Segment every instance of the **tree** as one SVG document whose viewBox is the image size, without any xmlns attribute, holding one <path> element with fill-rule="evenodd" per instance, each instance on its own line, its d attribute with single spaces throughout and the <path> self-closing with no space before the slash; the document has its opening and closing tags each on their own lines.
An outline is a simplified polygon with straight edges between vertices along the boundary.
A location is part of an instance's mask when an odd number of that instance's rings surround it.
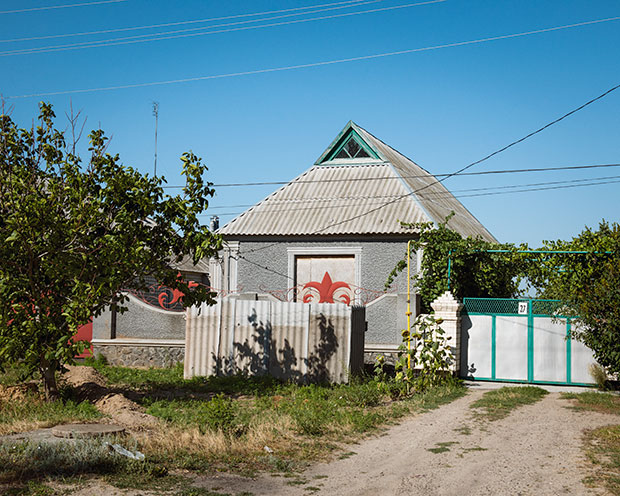
<svg viewBox="0 0 620 496">
<path fill-rule="evenodd" d="M 531 266 L 529 277 L 532 285 L 538 289 L 541 297 L 562 300 L 564 304 L 562 313 L 574 318 L 578 324 L 571 333 L 573 338 L 581 341 L 592 350 L 598 362 L 613 373 L 620 373 L 620 226 L 616 223 L 610 224 L 602 220 L 597 231 L 587 227 L 578 236 L 569 241 L 547 241 L 544 245 L 544 249 L 561 252 L 548 255 L 537 264 Z M 583 253 L 561 253 L 562 251 L 581 252 Z"/>
<path fill-rule="evenodd" d="M 195 262 L 206 256 L 213 256 L 221 246 L 221 238 L 200 225 L 198 217 L 207 207 L 214 190 L 202 177 L 207 169 L 193 153 L 185 153 L 181 158 L 186 184 L 181 195 L 169 196 L 163 192 L 164 178 L 150 177 L 120 163 L 119 157 L 106 153 L 107 139 L 101 129 L 90 132 L 89 161 L 84 164 L 76 152 L 76 138 L 68 144 L 64 134 L 53 126 L 55 115 L 50 105 L 41 103 L 37 129 L 19 129 L 8 115 L 0 114 L 0 300 L 0 364 L 20 361 L 32 372 L 40 371 L 48 400 L 57 396 L 55 373 L 86 347 L 84 343 L 71 342 L 76 330 L 110 305 L 118 305 L 121 310 L 124 297 L 120 290 L 129 288 L 147 289 L 147 275 L 183 293 L 185 306 L 204 301 L 212 303 L 214 294 L 202 286 L 190 288 L 169 264 L 191 255 Z"/>
<path fill-rule="evenodd" d="M 513 298 L 519 294 L 519 288 L 526 261 L 523 256 L 517 253 L 518 248 L 511 244 L 503 244 L 487 242 L 479 238 L 463 237 L 448 227 L 451 214 L 444 222 L 437 225 L 430 223 L 401 224 L 411 229 L 417 233 L 411 244 L 412 251 L 422 248 L 421 271 L 412 277 L 412 284 L 416 292 L 421 296 L 423 312 L 431 312 L 430 303 L 449 289 L 457 298 L 470 297 L 493 298 Z M 388 277 L 386 288 L 391 285 L 396 276 L 406 268 L 406 258 L 400 261 Z M 510 253 L 490 253 L 489 249 L 500 250 L 508 250 Z M 448 278 L 448 264 L 450 260 L 450 278 Z"/>
</svg>

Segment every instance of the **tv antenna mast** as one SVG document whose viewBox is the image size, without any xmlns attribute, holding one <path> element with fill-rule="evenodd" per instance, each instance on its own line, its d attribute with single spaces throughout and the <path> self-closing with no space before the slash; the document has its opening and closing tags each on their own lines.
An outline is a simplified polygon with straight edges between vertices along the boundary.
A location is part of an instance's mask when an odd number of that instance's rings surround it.
<svg viewBox="0 0 620 496">
<path fill-rule="evenodd" d="M 157 172 L 157 145 L 158 123 L 158 115 L 159 103 L 154 101 L 152 104 L 153 104 L 153 115 L 155 118 L 155 143 L 154 166 L 154 176 L 156 176 Z"/>
</svg>

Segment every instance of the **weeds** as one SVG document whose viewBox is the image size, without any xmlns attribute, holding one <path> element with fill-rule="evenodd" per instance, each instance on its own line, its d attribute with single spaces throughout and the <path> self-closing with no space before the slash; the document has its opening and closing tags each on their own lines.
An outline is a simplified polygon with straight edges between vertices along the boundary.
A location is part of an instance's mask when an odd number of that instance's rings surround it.
<svg viewBox="0 0 620 496">
<path fill-rule="evenodd" d="M 585 481 L 592 486 L 604 486 L 611 494 L 620 495 L 620 425 L 616 425 L 598 428 L 585 434 L 586 450 L 588 458 L 592 464 L 594 469 L 594 474 Z"/>
<path fill-rule="evenodd" d="M 580 393 L 561 393 L 561 399 L 575 400 L 574 405 L 571 407 L 576 410 L 590 410 L 611 414 L 620 415 L 620 396 L 610 393 L 603 393 L 591 391 Z"/>
<path fill-rule="evenodd" d="M 476 413 L 477 417 L 493 421 L 502 419 L 509 415 L 513 410 L 521 406 L 534 403 L 542 399 L 548 392 L 540 388 L 531 386 L 525 386 L 523 387 L 505 387 L 484 393 L 483 397 L 471 404 L 471 408 L 483 410 Z"/>
<path fill-rule="evenodd" d="M 12 442 L 0 444 L 0 481 L 4 482 L 36 480 L 40 478 L 50 476 L 63 477 L 84 474 L 107 474 L 111 473 L 131 475 L 134 479 L 138 478 L 138 484 L 166 474 L 160 468 L 148 462 L 132 460 L 114 453 L 99 440 L 77 440 L 72 442 L 57 442 L 37 443 L 29 441 Z"/>
<path fill-rule="evenodd" d="M 138 463 L 122 458 L 92 444 L 77 444 L 72 448 L 50 448 L 24 444 L 11 451 L 6 447 L 0 456 L 0 478 L 11 481 L 36 480 L 44 475 L 52 478 L 96 475 L 118 487 L 162 488 L 171 486 L 179 478 L 166 472 L 178 470 L 211 473 L 222 470 L 252 475 L 261 470 L 292 474 L 309 462 L 326 459 L 344 443 L 355 441 L 396 418 L 437 407 L 464 394 L 464 388 L 453 380 L 440 387 L 394 401 L 374 378 L 357 378 L 349 385 L 300 385 L 285 383 L 269 377 L 226 377 L 183 379 L 181 367 L 148 370 L 111 367 L 101 360 L 93 360 L 93 365 L 120 391 L 129 392 L 149 413 L 163 420 L 162 425 L 144 433 L 135 433 L 135 447 L 145 454 L 147 462 Z M 71 390 L 67 390 L 65 402 L 43 403 L 34 395 L 12 402 L 9 407 L 0 409 L 0 429 L 31 418 L 49 424 L 72 421 L 89 421 L 100 416 L 92 405 L 71 400 Z M 33 470 L 26 461 L 35 455 L 33 450 L 46 453 L 45 457 L 37 459 Z M 192 494 L 193 488 L 176 486 Z"/>
<path fill-rule="evenodd" d="M 87 402 L 78 403 L 72 400 L 59 400 L 51 402 L 47 402 L 35 394 L 29 394 L 20 400 L 6 401 L 0 400 L 0 435 L 56 425 L 67 422 L 87 422 L 101 418 L 102 414 L 91 404 Z"/>
<path fill-rule="evenodd" d="M 450 451 L 450 447 L 459 443 L 453 442 L 440 442 L 436 444 L 434 448 L 427 448 L 427 451 L 437 454 Z"/>
<path fill-rule="evenodd" d="M 593 475 L 584 480 L 590 486 L 605 486 L 611 494 L 620 495 L 620 425 L 611 425 L 588 431 L 584 437 L 586 455 L 593 468 Z M 561 399 L 573 400 L 573 409 L 580 411 L 593 411 L 620 416 L 620 397 L 611 393 L 603 393 L 591 391 L 581 393 L 561 393 Z"/>
<path fill-rule="evenodd" d="M 591 376 L 597 385 L 598 389 L 603 391 L 610 389 L 609 378 L 607 373 L 605 369 L 600 364 L 596 363 L 589 364 L 589 372 Z"/>
</svg>

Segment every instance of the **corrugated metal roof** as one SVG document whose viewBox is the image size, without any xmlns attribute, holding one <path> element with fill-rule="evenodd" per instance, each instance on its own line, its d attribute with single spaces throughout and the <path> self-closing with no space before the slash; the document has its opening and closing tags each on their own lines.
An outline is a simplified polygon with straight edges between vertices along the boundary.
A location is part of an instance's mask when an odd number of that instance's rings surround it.
<svg viewBox="0 0 620 496">
<path fill-rule="evenodd" d="M 429 220 L 410 198 L 407 190 L 389 164 L 370 165 L 330 166 L 317 165 L 313 167 L 227 224 L 220 230 L 220 234 L 257 235 L 361 234 L 380 234 L 409 232 L 400 226 L 399 219 L 416 222 Z M 382 208 L 387 202 L 393 202 Z"/>
<path fill-rule="evenodd" d="M 448 223 L 449 227 L 464 236 L 480 237 L 486 241 L 497 242 L 493 235 L 467 210 L 465 206 L 448 191 L 446 187 L 427 171 L 409 159 L 362 128 L 352 123 L 352 125 L 367 143 L 375 149 L 382 158 L 393 165 L 397 172 L 405 181 L 416 199 L 427 214 L 435 223 L 442 223 L 451 212 L 455 214 Z"/>
<path fill-rule="evenodd" d="M 357 234 L 403 234 L 411 231 L 401 227 L 399 221 L 412 222 L 442 222 L 451 211 L 456 212 L 448 225 L 464 236 L 478 236 L 490 241 L 496 240 L 463 205 L 440 183 L 428 172 L 351 121 L 321 156 L 321 160 L 328 156 L 330 151 L 351 128 L 376 152 L 380 159 L 340 159 L 316 164 L 307 171 L 222 227 L 219 232 L 224 235 L 312 235 Z"/>
</svg>

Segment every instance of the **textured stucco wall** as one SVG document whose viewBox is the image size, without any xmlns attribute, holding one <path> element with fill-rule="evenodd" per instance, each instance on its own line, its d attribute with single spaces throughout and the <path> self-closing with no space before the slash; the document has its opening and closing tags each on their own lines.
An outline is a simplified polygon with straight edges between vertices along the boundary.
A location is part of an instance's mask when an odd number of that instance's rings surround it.
<svg viewBox="0 0 620 496">
<path fill-rule="evenodd" d="M 360 277 L 359 286 L 368 290 L 383 291 L 384 285 L 390 272 L 406 254 L 407 241 L 402 239 L 386 240 L 376 239 L 360 240 L 334 239 L 259 241 L 240 241 L 237 271 L 237 285 L 243 292 L 283 291 L 294 286 L 294 281 L 289 279 L 289 265 L 288 248 L 313 248 L 348 247 L 352 250 L 361 249 Z M 406 326 L 406 273 L 399 275 L 392 286 L 397 291 L 397 296 L 388 297 L 367 306 L 368 329 L 365 340 L 366 343 L 400 343 L 401 339 L 400 331 Z M 415 254 L 412 254 L 412 274 L 415 270 L 416 264 Z M 412 311 L 415 316 L 415 298 L 412 298 Z"/>
<path fill-rule="evenodd" d="M 150 306 L 130 296 L 128 301 L 122 304 L 129 309 L 124 313 L 117 312 L 116 329 L 116 338 L 168 339 L 185 339 L 185 312 L 170 312 Z M 111 339 L 111 315 L 110 311 L 106 311 L 93 320 L 93 339 Z"/>
</svg>

